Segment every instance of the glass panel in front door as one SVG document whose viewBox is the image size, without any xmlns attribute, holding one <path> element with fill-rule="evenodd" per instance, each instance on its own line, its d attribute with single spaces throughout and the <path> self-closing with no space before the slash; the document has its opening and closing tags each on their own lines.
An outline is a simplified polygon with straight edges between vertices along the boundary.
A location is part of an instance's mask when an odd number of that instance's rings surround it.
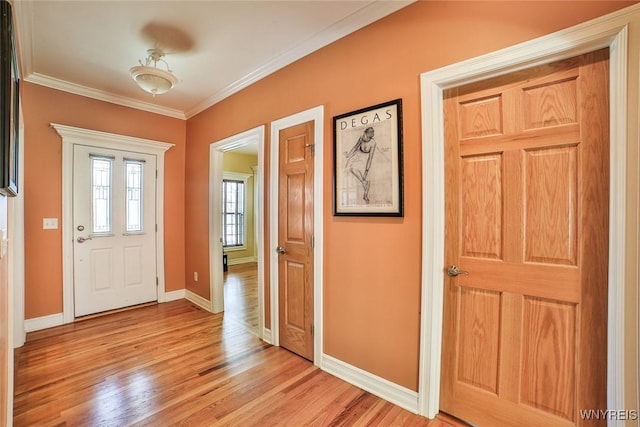
<svg viewBox="0 0 640 427">
<path fill-rule="evenodd" d="M 112 232 L 112 182 L 113 160 L 109 158 L 91 157 L 92 179 L 92 234 L 107 234 Z"/>
</svg>

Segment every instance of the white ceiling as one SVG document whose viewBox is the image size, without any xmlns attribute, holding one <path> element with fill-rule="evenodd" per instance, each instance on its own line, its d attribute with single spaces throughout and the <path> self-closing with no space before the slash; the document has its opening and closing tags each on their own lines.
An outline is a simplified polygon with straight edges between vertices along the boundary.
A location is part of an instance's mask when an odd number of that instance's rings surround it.
<svg viewBox="0 0 640 427">
<path fill-rule="evenodd" d="M 113 0 L 109 1 L 85 0 L 14 0 L 17 34 L 24 80 L 66 91 L 179 118 L 189 118 L 228 96 L 296 60 L 415 1 L 386 0 L 368 1 L 363 0 L 233 1 L 202 0 L 194 1 Z M 140 89 L 129 75 L 129 69 L 145 58 L 147 49 L 158 46 L 169 52 L 165 58 L 180 82 L 168 93 L 154 97 Z"/>
</svg>

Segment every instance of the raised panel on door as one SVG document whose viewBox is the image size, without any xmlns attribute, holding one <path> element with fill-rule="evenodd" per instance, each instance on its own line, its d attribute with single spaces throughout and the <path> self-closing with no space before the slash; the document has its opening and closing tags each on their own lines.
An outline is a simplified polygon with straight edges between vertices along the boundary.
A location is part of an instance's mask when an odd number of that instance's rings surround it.
<svg viewBox="0 0 640 427">
<path fill-rule="evenodd" d="M 113 254 L 113 248 L 97 248 L 95 249 L 91 249 L 89 255 L 89 263 L 91 273 L 89 279 L 89 289 L 92 297 L 99 298 L 101 293 L 116 290 L 113 271 L 114 271 Z"/>
<path fill-rule="evenodd" d="M 474 334 L 457 333 L 460 338 L 458 342 L 457 354 L 462 355 L 456 362 L 458 371 L 457 378 L 459 382 L 494 394 L 498 393 L 498 376 L 500 341 L 500 316 L 501 294 L 498 292 L 461 286 L 458 311 L 459 315 L 459 327 L 461 331 L 468 330 L 473 330 Z"/>
<path fill-rule="evenodd" d="M 305 196 L 305 182 L 306 178 L 305 171 L 292 172 L 286 176 L 286 197 L 287 201 L 286 208 L 286 220 L 284 240 L 288 246 L 297 246 L 305 244 Z"/>
<path fill-rule="evenodd" d="M 148 302 L 157 299 L 157 291 L 153 283 L 149 283 L 150 279 L 153 282 L 156 275 L 155 266 L 155 262 L 149 262 L 148 250 L 142 242 L 127 243 L 124 248 L 124 290 L 127 300 L 136 305 L 140 301 Z"/>
<path fill-rule="evenodd" d="M 462 229 L 461 248 L 461 255 L 478 258 L 501 259 L 503 250 L 503 186 L 502 157 L 500 153 L 494 154 L 463 157 L 461 161 L 461 187 L 463 191 L 460 204 Z"/>
<path fill-rule="evenodd" d="M 523 333 L 521 384 L 520 400 L 523 404 L 552 414 L 570 421 L 576 421 L 576 360 L 577 342 L 576 319 L 577 315 L 576 304 L 541 299 L 533 297 L 524 297 L 524 304 L 522 329 Z"/>
<path fill-rule="evenodd" d="M 139 285 L 143 283 L 144 260 L 143 257 L 143 247 L 139 246 L 129 246 L 124 248 L 124 286 L 126 287 Z"/>
<path fill-rule="evenodd" d="M 525 248 L 525 262 L 577 265 L 578 221 L 578 145 L 567 146 L 528 150 L 524 151 L 524 182 L 523 197 L 525 216 L 524 228 Z"/>
<path fill-rule="evenodd" d="M 285 261 L 284 272 L 284 277 L 279 278 L 283 281 L 282 291 L 286 300 L 285 308 L 283 312 L 284 317 L 283 322 L 285 326 L 285 345 L 295 350 L 306 348 L 306 331 L 308 327 L 309 315 L 308 315 L 305 302 L 308 297 L 305 287 L 305 282 L 306 270 L 305 265 L 301 263 Z"/>
</svg>

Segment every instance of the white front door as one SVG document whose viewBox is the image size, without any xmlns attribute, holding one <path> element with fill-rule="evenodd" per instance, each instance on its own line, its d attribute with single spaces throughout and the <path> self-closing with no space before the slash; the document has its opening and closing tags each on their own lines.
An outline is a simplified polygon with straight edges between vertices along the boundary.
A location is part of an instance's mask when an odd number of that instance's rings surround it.
<svg viewBox="0 0 640 427">
<path fill-rule="evenodd" d="M 75 317 L 129 306 L 157 300 L 156 267 L 156 156 L 152 155 L 80 145 L 74 145 L 73 193 L 74 283 Z"/>
</svg>

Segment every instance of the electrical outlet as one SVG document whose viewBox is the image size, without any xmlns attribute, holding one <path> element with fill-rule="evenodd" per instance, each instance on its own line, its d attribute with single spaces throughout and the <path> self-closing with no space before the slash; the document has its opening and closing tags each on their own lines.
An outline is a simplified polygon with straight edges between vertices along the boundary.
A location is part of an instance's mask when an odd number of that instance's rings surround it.
<svg viewBox="0 0 640 427">
<path fill-rule="evenodd" d="M 43 229 L 58 229 L 58 218 L 43 218 Z"/>
<path fill-rule="evenodd" d="M 197 283 L 198 279 L 198 272 L 194 272 L 193 277 L 194 277 L 194 281 L 196 281 Z"/>
</svg>

